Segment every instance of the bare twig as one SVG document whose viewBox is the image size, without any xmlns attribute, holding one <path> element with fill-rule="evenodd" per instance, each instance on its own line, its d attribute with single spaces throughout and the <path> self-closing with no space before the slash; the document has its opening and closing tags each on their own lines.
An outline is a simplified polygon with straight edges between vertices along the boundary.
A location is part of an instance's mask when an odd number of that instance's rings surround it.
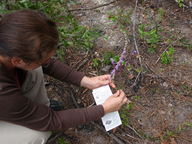
<svg viewBox="0 0 192 144">
<path fill-rule="evenodd" d="M 135 1 L 135 6 L 133 16 L 133 29 L 132 27 L 133 33 L 133 37 L 135 48 L 137 52 L 138 56 L 139 55 L 138 59 L 139 57 L 139 61 L 141 68 L 141 72 L 139 72 L 132 86 L 136 85 L 137 81 L 139 77 L 142 72 L 143 68 L 143 66 L 140 54 L 138 47 L 137 41 L 136 38 L 136 30 L 135 32 L 136 24 L 136 14 L 138 2 L 138 0 Z"/>
<path fill-rule="evenodd" d="M 137 75 L 137 76 L 134 82 L 131 86 L 132 87 L 134 87 L 136 84 L 142 72 L 141 70 Z"/>
<path fill-rule="evenodd" d="M 119 144 L 123 144 L 125 143 L 121 141 L 118 137 L 113 134 L 107 133 L 103 127 L 102 127 L 98 124 L 94 122 L 91 122 L 91 124 L 92 124 L 97 128 L 106 134 L 114 140 Z"/>
<path fill-rule="evenodd" d="M 126 132 L 121 129 L 118 130 L 120 130 L 122 134 L 118 134 L 116 135 L 122 139 L 122 140 L 126 141 L 127 144 L 128 142 L 127 143 L 128 138 L 127 137 L 131 138 L 131 139 L 139 141 L 140 139 L 133 136 L 127 133 L 128 132 L 124 133 Z"/>
<path fill-rule="evenodd" d="M 184 137 L 178 136 L 174 136 L 174 137 L 182 139 L 186 141 L 192 142 L 192 140 Z"/>
<path fill-rule="evenodd" d="M 78 71 L 85 65 L 90 61 L 90 58 L 84 58 L 86 59 L 82 60 L 80 64 L 75 68 L 76 70 L 77 71 Z"/>
<path fill-rule="evenodd" d="M 75 9 L 67 10 L 70 12 L 79 11 L 83 11 L 92 10 L 103 7 L 110 5 L 119 1 L 120 0 L 114 0 L 114 1 L 104 4 L 99 5 L 91 8 L 83 8 Z"/>
<path fill-rule="evenodd" d="M 127 51 L 128 44 L 130 41 L 128 38 L 128 36 L 126 32 L 123 32 L 125 40 L 124 46 L 123 50 Z"/>
<path fill-rule="evenodd" d="M 161 58 L 161 55 L 165 52 L 166 52 L 169 47 L 173 45 L 173 43 L 171 44 L 169 44 L 166 48 L 161 54 L 156 61 L 155 64 L 157 64 Z M 180 36 L 176 41 L 173 42 L 176 43 L 179 39 L 180 41 Z"/>
<path fill-rule="evenodd" d="M 127 144 L 132 144 L 128 138 L 121 136 L 123 135 L 118 134 L 117 137 L 121 139 Z M 132 135 L 130 138 L 131 138 L 133 139 L 135 138 L 132 138 Z M 126 135 L 127 136 L 129 137 L 130 136 Z"/>
<path fill-rule="evenodd" d="M 129 125 L 127 127 L 133 131 L 134 131 L 135 134 L 141 138 L 143 137 L 134 129 L 134 128 Z"/>
<path fill-rule="evenodd" d="M 74 98 L 75 93 L 73 88 L 70 84 L 70 87 L 63 87 L 62 89 L 66 91 L 67 90 L 70 94 L 70 96 L 76 108 L 80 108 L 77 102 L 75 96 Z"/>
<path fill-rule="evenodd" d="M 135 140 L 138 140 L 138 138 L 136 138 L 129 134 L 124 134 L 127 136 Z"/>
<path fill-rule="evenodd" d="M 62 136 L 63 134 L 63 132 L 61 132 L 57 133 L 53 138 L 52 136 L 47 142 L 47 144 L 51 144 L 55 143 L 56 139 Z"/>
<path fill-rule="evenodd" d="M 138 2 L 138 0 L 136 0 L 135 5 L 133 16 L 133 29 L 132 27 L 133 31 L 133 37 L 135 48 L 139 56 L 139 60 L 141 67 L 142 65 L 142 63 L 140 55 L 138 48 L 138 45 L 136 39 L 136 33 L 135 29 L 136 25 L 135 18 L 136 20 L 136 13 Z"/>
<path fill-rule="evenodd" d="M 159 78 L 162 77 L 156 73 L 149 65 L 148 63 L 145 63 L 145 67 L 149 69 L 148 70 L 152 72 L 154 74 Z"/>
<path fill-rule="evenodd" d="M 95 103 L 95 102 L 91 104 L 88 106 L 88 108 L 96 104 Z"/>
</svg>

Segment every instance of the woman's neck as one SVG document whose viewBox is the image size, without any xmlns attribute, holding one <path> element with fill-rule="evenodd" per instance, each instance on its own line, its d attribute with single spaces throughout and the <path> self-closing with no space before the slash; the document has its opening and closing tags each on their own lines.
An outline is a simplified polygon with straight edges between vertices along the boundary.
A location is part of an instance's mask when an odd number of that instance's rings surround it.
<svg viewBox="0 0 192 144">
<path fill-rule="evenodd" d="M 2 64 L 7 67 L 7 68 L 12 69 L 14 68 L 10 62 L 10 60 L 8 58 L 0 56 L 0 64 Z"/>
</svg>

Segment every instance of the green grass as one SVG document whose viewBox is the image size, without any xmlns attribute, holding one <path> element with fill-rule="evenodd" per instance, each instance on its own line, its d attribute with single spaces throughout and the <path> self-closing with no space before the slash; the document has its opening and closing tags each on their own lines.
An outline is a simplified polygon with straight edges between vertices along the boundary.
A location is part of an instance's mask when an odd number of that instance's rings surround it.
<svg viewBox="0 0 192 144">
<path fill-rule="evenodd" d="M 160 35 L 158 34 L 158 30 L 157 28 L 153 28 L 149 30 L 146 30 L 146 26 L 144 24 L 140 24 L 138 30 L 140 37 L 147 45 L 148 47 L 148 52 L 151 53 L 155 53 L 159 42 L 160 42 Z"/>
</svg>

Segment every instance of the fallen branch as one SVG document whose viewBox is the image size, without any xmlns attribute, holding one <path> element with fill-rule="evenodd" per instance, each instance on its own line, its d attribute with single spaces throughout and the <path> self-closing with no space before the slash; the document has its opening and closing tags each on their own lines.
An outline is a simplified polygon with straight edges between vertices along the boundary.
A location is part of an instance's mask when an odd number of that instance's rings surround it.
<svg viewBox="0 0 192 144">
<path fill-rule="evenodd" d="M 119 1 L 120 0 L 114 0 L 114 1 L 104 4 L 99 5 L 91 8 L 83 8 L 75 9 L 67 10 L 70 12 L 79 11 L 83 11 L 92 10 L 103 7 L 110 5 Z"/>
<path fill-rule="evenodd" d="M 119 134 L 116 136 L 121 139 L 127 144 L 132 144 L 129 139 L 125 138 Z M 132 138 L 132 135 L 130 138 L 134 139 L 134 140 L 136 139 Z M 128 136 L 129 137 L 129 135 L 125 135 Z"/>
<path fill-rule="evenodd" d="M 133 131 L 138 137 L 142 138 L 142 137 L 134 128 L 129 125 L 127 127 Z"/>
<path fill-rule="evenodd" d="M 141 70 L 137 75 L 137 76 L 134 82 L 131 86 L 132 87 L 136 86 L 136 84 L 142 72 Z"/>
<path fill-rule="evenodd" d="M 120 130 L 122 134 L 120 134 L 116 135 L 122 139 L 123 140 L 127 142 L 125 143 L 130 143 L 130 139 L 128 139 L 128 137 L 134 140 L 135 140 L 139 141 L 140 139 L 133 136 L 129 134 L 124 132 L 124 131 L 120 129 Z"/>
</svg>

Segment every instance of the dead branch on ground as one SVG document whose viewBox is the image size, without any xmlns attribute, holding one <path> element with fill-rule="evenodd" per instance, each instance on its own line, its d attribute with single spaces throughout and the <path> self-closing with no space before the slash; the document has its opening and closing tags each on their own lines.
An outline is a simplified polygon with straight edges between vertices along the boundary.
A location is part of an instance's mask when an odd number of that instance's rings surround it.
<svg viewBox="0 0 192 144">
<path fill-rule="evenodd" d="M 88 8 L 84 8 L 74 9 L 68 10 L 69 12 L 80 11 L 87 11 L 92 10 L 103 7 L 113 4 L 119 1 L 120 0 L 114 0 L 114 1 L 104 4 L 99 5 L 94 7 Z"/>
</svg>

